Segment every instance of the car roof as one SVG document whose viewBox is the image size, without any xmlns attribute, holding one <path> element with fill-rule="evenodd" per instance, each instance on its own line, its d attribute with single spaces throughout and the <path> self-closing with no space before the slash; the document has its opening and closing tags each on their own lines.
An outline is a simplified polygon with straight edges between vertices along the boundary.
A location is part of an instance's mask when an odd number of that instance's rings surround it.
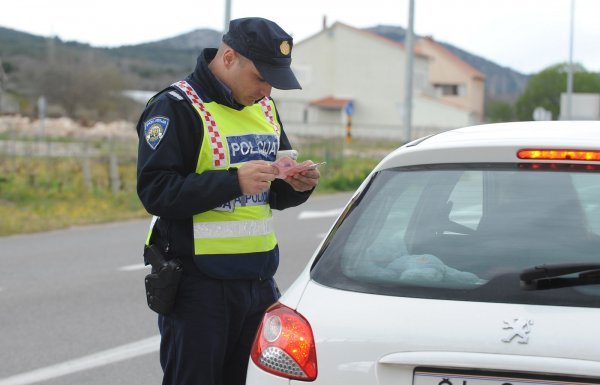
<svg viewBox="0 0 600 385">
<path fill-rule="evenodd" d="M 531 122 L 519 122 L 486 124 L 455 129 L 447 131 L 417 140 L 407 144 L 394 151 L 381 161 L 376 170 L 393 167 L 426 164 L 470 163 L 525 162 L 516 156 L 517 151 L 521 149 L 552 149 L 575 150 L 600 150 L 600 121 L 533 121 Z M 538 160 L 534 162 L 549 162 Z"/>
</svg>

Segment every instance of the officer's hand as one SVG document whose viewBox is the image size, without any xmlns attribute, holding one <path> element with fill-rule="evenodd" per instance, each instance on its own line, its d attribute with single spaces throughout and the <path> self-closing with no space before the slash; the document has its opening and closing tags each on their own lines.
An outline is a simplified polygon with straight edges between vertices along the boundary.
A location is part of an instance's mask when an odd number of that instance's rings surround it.
<svg viewBox="0 0 600 385">
<path fill-rule="evenodd" d="M 320 173 L 318 169 L 304 171 L 291 177 L 288 177 L 284 180 L 293 187 L 295 191 L 302 192 L 310 190 L 315 187 L 318 183 L 320 178 Z M 309 160 L 302 162 L 302 164 L 313 164 L 313 162 Z"/>
<path fill-rule="evenodd" d="M 241 190 L 244 195 L 252 195 L 260 193 L 269 189 L 271 183 L 275 178 L 277 171 L 275 167 L 271 166 L 269 162 L 258 160 L 245 162 L 238 170 L 237 174 Z"/>
</svg>

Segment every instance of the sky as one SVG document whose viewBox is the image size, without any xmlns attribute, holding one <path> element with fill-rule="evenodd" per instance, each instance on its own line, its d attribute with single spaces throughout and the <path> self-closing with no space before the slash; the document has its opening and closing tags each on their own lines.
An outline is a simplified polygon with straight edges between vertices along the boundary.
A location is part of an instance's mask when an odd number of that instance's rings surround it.
<svg viewBox="0 0 600 385">
<path fill-rule="evenodd" d="M 581 64 L 589 71 L 600 72 L 600 0 L 414 0 L 414 34 L 431 36 L 436 40 L 452 44 L 471 53 L 526 74 L 536 73 L 554 64 L 569 61 L 572 35 L 572 61 Z M 208 28 L 220 31 L 224 29 L 226 0 L 200 0 L 158 1 L 106 0 L 95 2 L 68 0 L 3 0 L 0 4 L 0 26 L 42 36 L 56 36 L 65 41 L 76 41 L 98 47 L 111 47 L 149 42 L 172 37 L 201 28 Z M 409 22 L 409 0 L 252 0 L 231 0 L 231 18 L 258 16 L 273 20 L 294 37 L 294 42 L 298 43 L 320 31 L 325 17 L 328 25 L 337 21 L 359 28 L 383 25 L 407 27 Z M 571 36 L 571 14 L 574 22 Z"/>
</svg>

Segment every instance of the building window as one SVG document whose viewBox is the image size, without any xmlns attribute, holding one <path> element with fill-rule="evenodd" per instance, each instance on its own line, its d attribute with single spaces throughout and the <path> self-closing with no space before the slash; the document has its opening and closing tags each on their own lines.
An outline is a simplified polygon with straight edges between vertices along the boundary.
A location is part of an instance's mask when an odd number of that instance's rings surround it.
<svg viewBox="0 0 600 385">
<path fill-rule="evenodd" d="M 434 84 L 435 91 L 438 96 L 463 96 L 467 93 L 464 85 L 454 84 Z"/>
</svg>

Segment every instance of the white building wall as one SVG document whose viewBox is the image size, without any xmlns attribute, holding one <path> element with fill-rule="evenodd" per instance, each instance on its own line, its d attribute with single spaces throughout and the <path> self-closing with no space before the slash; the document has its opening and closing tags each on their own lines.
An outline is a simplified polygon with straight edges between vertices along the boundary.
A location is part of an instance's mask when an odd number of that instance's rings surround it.
<svg viewBox="0 0 600 385">
<path fill-rule="evenodd" d="M 570 120 L 600 120 L 600 94 L 586 93 L 573 93 L 571 96 L 571 116 Z M 559 120 L 567 120 L 567 93 L 561 93 L 560 116 Z"/>
<path fill-rule="evenodd" d="M 329 110 L 309 105 L 311 101 L 327 97 L 353 100 L 354 108 L 352 131 L 354 137 L 399 138 L 403 135 L 403 110 L 404 103 L 405 51 L 401 45 L 372 33 L 336 23 L 332 27 L 296 44 L 293 49 L 292 67 L 303 89 L 299 90 L 273 90 L 272 94 L 282 117 L 284 128 L 288 133 L 303 135 L 345 136 L 345 117 L 342 110 Z M 429 60 L 422 56 L 414 56 L 414 68 L 413 139 L 421 132 L 438 131 L 462 126 L 469 122 L 469 113 L 433 99 L 419 99 L 420 95 L 431 94 L 431 88 L 427 81 Z"/>
<path fill-rule="evenodd" d="M 291 107 L 295 103 L 301 105 L 325 97 L 332 97 L 353 100 L 355 109 L 354 121 L 355 125 L 366 124 L 402 124 L 401 108 L 403 104 L 405 55 L 399 44 L 389 41 L 371 33 L 360 31 L 342 24 L 336 24 L 331 28 L 294 45 L 292 67 L 304 89 L 283 91 L 273 89 L 273 96 L 285 119 L 300 121 L 299 107 Z M 415 60 L 415 72 L 426 73 L 427 62 L 425 58 L 420 57 Z"/>
</svg>

